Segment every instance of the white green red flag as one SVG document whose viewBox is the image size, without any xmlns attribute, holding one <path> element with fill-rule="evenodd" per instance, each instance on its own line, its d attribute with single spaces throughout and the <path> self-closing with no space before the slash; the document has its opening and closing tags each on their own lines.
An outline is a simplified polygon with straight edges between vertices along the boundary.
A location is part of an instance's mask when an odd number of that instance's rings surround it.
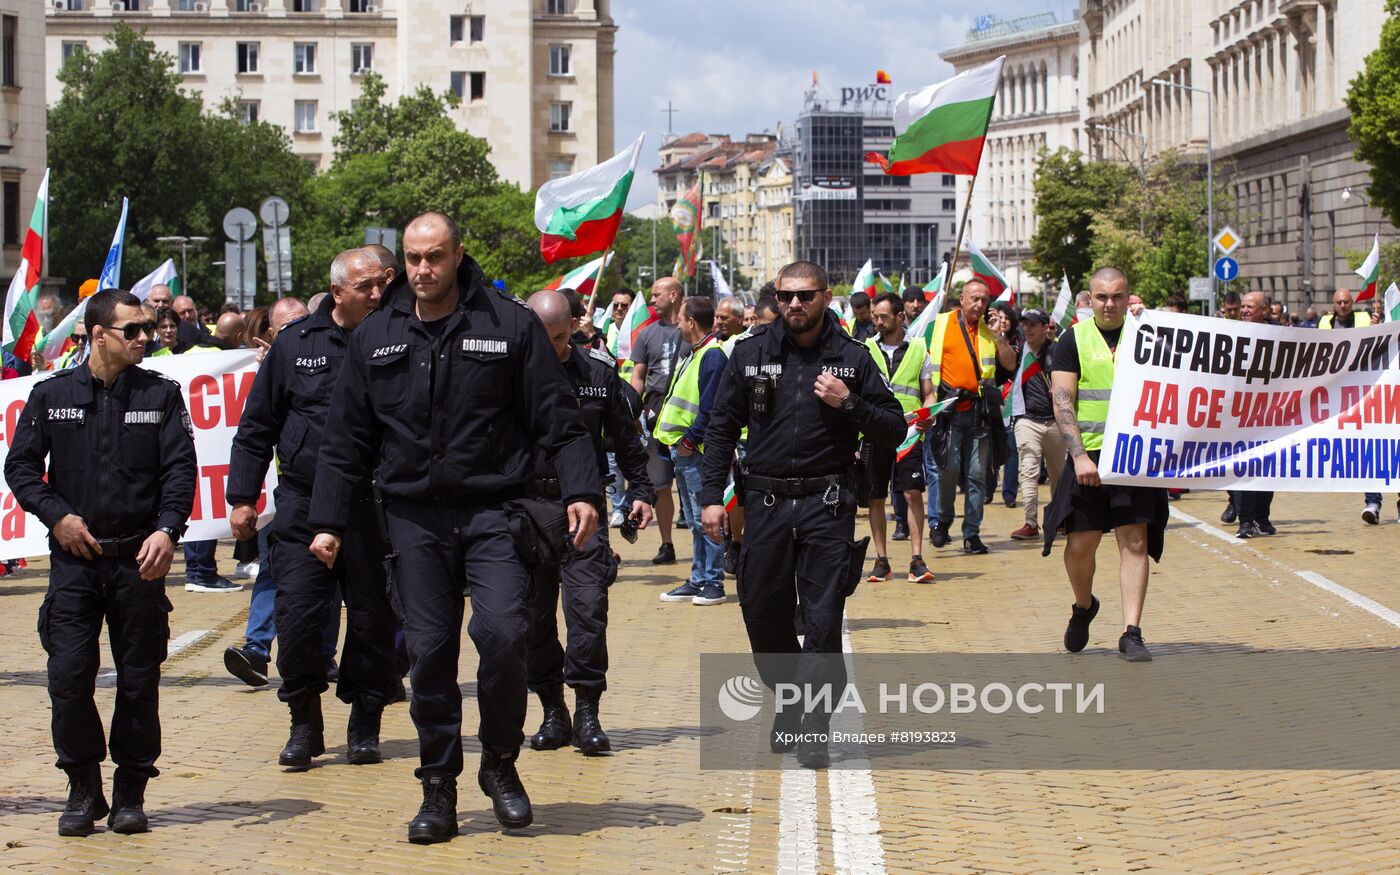
<svg viewBox="0 0 1400 875">
<path fill-rule="evenodd" d="M 974 277 L 986 283 L 989 289 L 991 297 L 995 303 L 1012 302 L 1013 290 L 1005 277 L 989 259 L 980 251 L 972 240 L 967 239 L 967 248 Z"/>
<path fill-rule="evenodd" d="M 78 320 L 84 318 L 86 306 L 90 298 L 84 298 L 61 322 L 39 340 L 36 346 L 42 353 L 46 361 L 55 362 L 72 346 L 72 337 L 73 329 Z M 164 284 L 174 289 L 178 283 L 178 277 L 173 259 L 167 261 L 133 285 L 130 292 L 144 302 L 155 284 Z"/>
<path fill-rule="evenodd" d="M 680 252 L 672 277 L 679 279 L 687 279 L 694 275 L 701 247 L 700 232 L 702 224 L 702 178 L 698 178 L 695 184 L 675 203 L 670 212 L 671 222 L 680 247 Z"/>
<path fill-rule="evenodd" d="M 872 260 L 868 260 L 858 272 L 852 284 L 851 293 L 862 292 L 866 293 L 872 300 L 879 292 L 876 274 L 873 268 Z"/>
<path fill-rule="evenodd" d="M 835 299 L 829 307 L 829 309 L 835 316 L 841 327 L 848 335 L 852 333 L 854 326 L 854 316 L 848 299 Z"/>
<path fill-rule="evenodd" d="M 906 332 L 910 337 L 918 337 L 924 339 L 926 348 L 931 348 L 933 331 L 936 320 L 943 306 L 945 292 L 941 291 L 936 292 L 933 300 L 927 304 L 916 320 L 907 327 Z"/>
<path fill-rule="evenodd" d="M 1354 272 L 1363 279 L 1363 286 L 1355 297 L 1357 303 L 1368 301 L 1374 298 L 1377 292 L 1380 254 L 1379 239 L 1378 233 L 1374 240 L 1372 249 L 1360 268 Z"/>
<path fill-rule="evenodd" d="M 1013 417 L 1025 414 L 1024 385 L 1042 373 L 1041 365 L 1027 344 L 1023 349 L 1023 353 L 1015 377 L 1004 388 L 1003 420 L 1009 421 Z"/>
<path fill-rule="evenodd" d="M 542 234 L 540 246 L 545 262 L 552 263 L 564 258 L 586 255 L 608 249 L 616 237 L 645 135 L 643 134 L 629 147 L 601 164 L 579 173 L 546 182 L 537 191 L 535 207 L 535 224 Z"/>
<path fill-rule="evenodd" d="M 1001 84 L 1002 69 L 1005 57 L 1001 56 L 990 62 L 967 70 L 946 81 L 901 94 L 896 100 L 894 112 L 895 137 L 886 156 L 875 152 L 867 153 L 866 160 L 881 166 L 887 175 L 908 175 L 932 172 L 976 176 L 995 99 Z"/>
<path fill-rule="evenodd" d="M 896 461 L 902 461 L 913 449 L 922 434 L 917 428 L 916 423 L 930 419 L 947 409 L 957 401 L 956 396 L 942 400 L 931 407 L 923 407 L 906 414 L 905 418 L 909 426 L 905 438 L 896 451 Z"/>
<path fill-rule="evenodd" d="M 630 359 L 633 345 L 642 330 L 659 321 L 659 313 L 647 303 L 644 294 L 639 291 L 634 297 L 624 318 L 622 328 L 618 334 L 617 351 L 615 358 L 619 361 Z"/>
<path fill-rule="evenodd" d="M 1062 277 L 1062 283 L 1051 316 L 1052 323 L 1056 325 L 1061 332 L 1067 330 L 1076 320 L 1074 304 L 1074 296 L 1065 273 Z"/>
<path fill-rule="evenodd" d="M 734 511 L 738 504 L 735 488 L 732 482 L 727 485 L 723 495 L 725 511 L 729 513 Z"/>
<path fill-rule="evenodd" d="M 577 292 L 581 298 L 586 298 L 591 296 L 601 272 L 612 260 L 615 253 L 609 252 L 605 257 L 601 256 L 551 281 L 545 288 L 553 290 L 562 290 L 569 289 Z"/>
<path fill-rule="evenodd" d="M 1400 286 L 1393 282 L 1385 292 L 1384 303 L 1385 317 L 1388 322 L 1400 321 Z"/>
<path fill-rule="evenodd" d="M 928 283 L 923 288 L 923 290 L 926 301 L 933 302 L 936 296 L 939 296 L 943 292 L 946 281 L 947 269 L 947 262 L 941 262 L 939 273 Z"/>
<path fill-rule="evenodd" d="M 39 333 L 39 324 L 33 310 L 39 293 L 46 226 L 49 170 L 45 174 L 37 193 L 30 224 L 22 244 L 20 263 L 14 275 L 5 300 L 3 328 L 3 346 L 21 361 L 27 362 Z"/>
</svg>

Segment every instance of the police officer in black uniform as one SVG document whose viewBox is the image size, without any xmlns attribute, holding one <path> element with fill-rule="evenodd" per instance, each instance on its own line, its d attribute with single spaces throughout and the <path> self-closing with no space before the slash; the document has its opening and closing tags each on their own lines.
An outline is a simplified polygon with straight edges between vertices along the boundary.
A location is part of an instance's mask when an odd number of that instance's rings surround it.
<svg viewBox="0 0 1400 875">
<path fill-rule="evenodd" d="M 227 496 L 235 538 L 256 536 L 256 506 L 275 447 L 280 469 L 270 549 L 276 582 L 275 621 L 279 641 L 277 663 L 282 682 L 278 695 L 291 709 L 291 732 L 278 764 L 302 772 L 325 750 L 320 696 L 328 687 L 322 639 L 328 608 L 338 587 L 346 605 L 348 622 L 336 693 L 351 708 L 347 731 L 347 757 L 352 764 L 380 763 L 379 732 L 382 710 L 398 690 L 393 651 L 393 620 L 387 594 L 384 569 L 385 547 L 368 486 L 362 487 L 352 499 L 344 555 L 329 569 L 308 551 L 315 533 L 306 522 L 317 460 L 335 380 L 344 362 L 349 334 L 378 306 L 386 275 L 376 255 L 360 248 L 339 253 L 331 265 L 331 290 L 316 312 L 284 327 L 267 353 L 251 389 L 231 449 Z"/>
<path fill-rule="evenodd" d="M 865 347 L 844 332 L 828 310 L 831 299 L 827 271 L 815 263 L 800 261 L 786 265 L 775 280 L 782 319 L 754 329 L 736 344 L 721 379 L 707 433 L 700 500 L 706 535 L 722 542 L 726 520 L 723 495 L 740 429 L 749 427 L 742 491 L 746 523 L 737 576 L 737 592 L 754 654 L 839 654 L 798 663 L 798 682 L 831 682 L 837 696 L 846 679 L 841 654 L 841 625 L 845 600 L 852 590 L 863 554 L 852 541 L 857 505 L 855 459 L 862 431 L 871 444 L 896 448 L 906 433 L 904 414 Z M 792 749 L 775 734 L 796 730 L 795 719 L 801 719 L 802 739 L 797 746 L 801 764 L 821 768 L 829 762 L 826 744 L 827 715 L 780 711 L 770 743 L 775 753 Z M 763 682 L 771 688 L 784 679 L 786 660 L 756 659 Z M 794 615 L 799 599 L 806 641 L 799 648 Z"/>
<path fill-rule="evenodd" d="M 111 754 L 117 765 L 108 827 L 121 834 L 147 831 L 143 792 L 162 749 L 157 699 L 161 665 L 166 655 L 171 608 L 163 582 L 194 501 L 197 465 L 189 418 L 178 383 L 138 367 L 156 327 L 145 319 L 139 299 L 125 290 L 107 289 L 89 298 L 85 319 L 92 349 L 88 361 L 35 385 L 18 420 L 4 474 L 21 507 L 51 529 L 50 586 L 40 608 L 38 632 L 48 658 L 48 682 L 57 765 L 69 774 L 70 796 L 57 828 L 61 836 L 86 836 L 110 809 L 104 797 L 100 764 L 106 755 L 102 725 L 93 697 L 99 658 L 99 636 L 105 616 L 117 674 L 115 707 L 111 723 Z"/>
<path fill-rule="evenodd" d="M 473 603 L 469 632 L 481 657 L 477 676 L 482 754 L 478 780 L 503 825 L 516 829 L 532 822 L 530 803 L 515 768 L 527 708 L 528 577 L 503 505 L 524 495 L 533 478 L 532 456 L 536 449 L 555 458 L 570 531 L 578 549 L 591 538 L 603 497 L 596 457 L 567 378 L 538 321 L 518 299 L 489 287 L 477 263 L 465 256 L 457 226 L 445 214 L 427 213 L 410 222 L 403 235 L 407 271 L 392 283 L 381 306 L 354 332 L 334 392 L 317 468 L 309 521 L 316 534 L 310 549 L 329 566 L 351 526 L 349 511 L 377 466 L 390 544 L 396 556 L 390 594 L 402 619 L 412 660 L 412 716 L 419 732 L 423 805 L 409 825 L 410 842 L 444 842 L 456 834 L 456 776 L 462 771 L 461 694 L 457 681 L 464 588 Z"/>
<path fill-rule="evenodd" d="M 529 741 L 534 750 L 553 750 L 571 743 L 585 754 L 596 755 L 612 749 L 598 718 L 599 699 L 606 688 L 608 588 L 616 578 L 617 566 L 606 526 L 600 526 L 581 551 L 569 555 L 563 563 L 533 570 L 532 619 L 529 652 L 529 688 L 540 697 L 544 713 L 540 729 Z M 555 291 L 539 291 L 527 303 L 537 314 L 571 383 L 595 451 L 600 476 L 607 477 L 606 451 L 614 450 L 621 473 L 632 483 L 631 522 L 643 529 L 652 519 L 655 491 L 646 473 L 647 457 L 639 429 L 640 401 L 633 390 L 618 377 L 616 362 L 605 350 L 580 348 L 572 343 L 573 307 L 567 296 Z M 559 478 L 553 459 L 540 452 L 536 456 L 536 497 L 558 500 Z M 556 613 L 560 595 L 561 579 L 568 641 L 566 650 L 559 644 Z M 575 690 L 576 706 L 572 728 L 562 689 L 564 683 Z"/>
</svg>

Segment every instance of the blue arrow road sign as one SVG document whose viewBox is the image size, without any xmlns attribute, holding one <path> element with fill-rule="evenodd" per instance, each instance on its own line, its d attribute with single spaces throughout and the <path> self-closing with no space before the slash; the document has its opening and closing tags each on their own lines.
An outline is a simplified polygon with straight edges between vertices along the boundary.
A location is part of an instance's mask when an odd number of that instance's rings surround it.
<svg viewBox="0 0 1400 875">
<path fill-rule="evenodd" d="M 1221 281 L 1231 281 L 1237 277 L 1239 272 L 1239 264 L 1235 259 L 1228 257 L 1222 257 L 1215 262 L 1214 272 L 1217 279 Z"/>
</svg>

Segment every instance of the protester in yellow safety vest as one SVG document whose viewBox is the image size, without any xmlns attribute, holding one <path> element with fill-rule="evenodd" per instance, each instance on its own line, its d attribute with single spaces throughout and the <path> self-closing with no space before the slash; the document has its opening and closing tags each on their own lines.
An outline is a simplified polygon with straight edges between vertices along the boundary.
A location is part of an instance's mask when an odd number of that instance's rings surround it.
<svg viewBox="0 0 1400 875">
<path fill-rule="evenodd" d="M 612 356 L 617 359 L 619 374 L 625 382 L 630 382 L 634 364 L 630 358 L 624 359 L 619 357 L 619 339 L 623 321 L 626 313 L 634 298 L 632 291 L 620 289 L 613 294 L 610 304 L 611 308 L 611 321 L 608 326 L 607 341 L 607 349 Z"/>
<path fill-rule="evenodd" d="M 986 488 L 986 472 L 991 456 L 986 407 L 980 396 L 982 381 L 994 379 L 997 363 L 1010 372 L 1016 368 L 1015 352 L 1006 337 L 1010 325 L 1005 315 L 996 309 L 988 313 L 990 294 L 987 284 L 974 278 L 963 285 L 957 308 L 941 314 L 936 318 L 929 353 L 932 378 L 940 400 L 955 395 L 961 399 L 946 414 L 946 441 L 936 440 L 932 446 L 941 450 L 936 521 L 931 525 L 930 542 L 935 548 L 947 545 L 955 506 L 956 490 L 961 482 L 966 484 L 962 530 L 963 551 L 974 555 L 989 552 L 980 538 Z"/>
<path fill-rule="evenodd" d="M 1330 330 L 1368 327 L 1373 323 L 1370 315 L 1363 311 L 1355 311 L 1352 292 L 1346 288 L 1338 288 L 1333 297 L 1334 312 L 1324 316 L 1319 320 L 1317 328 Z M 1363 521 L 1370 525 L 1379 525 L 1382 499 L 1381 493 L 1366 493 L 1364 497 L 1365 505 L 1362 516 Z M 1400 502 L 1397 502 L 1397 513 L 1400 514 Z"/>
<path fill-rule="evenodd" d="M 1128 282 L 1122 270 L 1104 266 L 1089 280 L 1093 320 L 1080 321 L 1056 343 L 1052 365 L 1052 396 L 1057 422 L 1074 464 L 1066 466 L 1045 517 L 1043 554 L 1048 556 L 1058 527 L 1063 526 L 1068 536 L 1064 562 L 1076 600 L 1063 642 L 1067 652 L 1080 652 L 1089 642 L 1089 626 L 1100 608 L 1092 593 L 1097 551 L 1103 534 L 1114 530 L 1119 552 L 1124 628 L 1117 645 L 1121 657 L 1132 662 L 1150 661 L 1151 655 L 1142 638 L 1140 627 L 1149 574 L 1148 557 L 1160 561 L 1168 512 L 1166 489 L 1100 483 L 1098 461 L 1103 442 L 1114 375 L 1114 357 L 1120 345 L 1128 302 Z"/>
<path fill-rule="evenodd" d="M 885 501 L 890 491 L 891 482 L 907 501 L 909 538 L 912 551 L 907 580 L 912 583 L 931 583 L 934 578 L 922 556 L 925 494 L 922 436 L 900 459 L 898 452 L 863 441 L 859 451 L 869 479 L 870 497 L 868 504 L 869 522 L 876 555 L 873 568 L 866 580 L 873 582 L 889 580 L 893 574 L 886 547 Z M 906 416 L 926 405 L 932 398 L 931 366 L 923 337 L 907 336 L 900 318 L 902 308 L 900 298 L 890 291 L 874 297 L 870 310 L 876 333 L 864 342 Z"/>
</svg>

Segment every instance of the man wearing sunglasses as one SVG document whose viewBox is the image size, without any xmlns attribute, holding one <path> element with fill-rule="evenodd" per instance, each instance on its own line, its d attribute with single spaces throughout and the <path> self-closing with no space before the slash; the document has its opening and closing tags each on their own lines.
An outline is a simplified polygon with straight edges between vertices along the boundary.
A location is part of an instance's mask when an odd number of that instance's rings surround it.
<svg viewBox="0 0 1400 875">
<path fill-rule="evenodd" d="M 764 654 L 837 654 L 805 661 L 798 666 L 798 683 L 831 683 L 833 691 L 843 689 L 846 674 L 841 659 L 841 623 L 845 600 L 853 589 L 852 569 L 858 576 L 864 551 L 852 542 L 857 506 L 854 475 L 861 432 L 874 445 L 895 449 L 907 433 L 904 415 L 867 348 L 844 331 L 827 312 L 832 298 L 826 269 L 802 260 L 783 267 L 775 284 L 782 318 L 738 341 L 720 378 L 705 440 L 700 499 L 705 532 L 713 541 L 722 542 L 727 519 L 723 496 L 741 428 L 749 428 L 741 502 L 745 508 L 744 535 L 736 578 L 742 613 L 763 682 L 771 688 L 791 678 L 788 667 Z M 798 761 L 811 768 L 825 767 L 829 759 L 825 738 L 830 715 L 816 712 L 804 716 L 792 707 L 779 711 L 769 743 L 774 753 L 797 749 Z M 805 639 L 799 646 L 794 616 L 800 600 Z M 801 739 L 791 741 L 800 721 Z"/>
<path fill-rule="evenodd" d="M 4 474 L 23 510 L 35 514 L 51 533 L 51 572 L 37 627 L 46 654 L 57 765 L 68 773 L 70 795 L 57 827 L 61 836 L 91 835 L 96 820 L 110 813 L 109 827 L 119 833 L 145 832 L 149 826 L 142 805 L 147 779 L 156 776 L 161 740 L 157 703 L 161 664 L 166 654 L 171 604 L 165 594 L 165 576 L 194 501 L 197 466 L 190 421 L 178 383 L 138 367 L 156 327 L 145 319 L 139 299 L 125 290 L 107 289 L 92 296 L 84 316 L 92 348 L 88 361 L 35 385 L 18 421 Z M 117 767 L 110 809 L 104 796 L 100 764 L 108 754 L 93 692 L 99 661 L 99 637 L 105 617 L 117 675 L 116 702 L 111 729 L 111 753 Z"/>
<path fill-rule="evenodd" d="M 398 681 L 393 654 L 394 632 L 383 564 L 386 551 L 369 488 L 361 487 L 352 502 L 344 554 L 328 568 L 308 551 L 315 533 L 307 522 L 313 481 L 335 382 L 345 360 L 351 333 L 379 306 L 387 274 L 378 257 L 363 248 L 342 251 L 330 264 L 331 293 L 314 313 L 281 329 L 258 370 L 232 446 L 227 492 L 233 534 L 241 540 L 256 537 L 257 502 L 274 452 L 280 465 L 275 518 L 268 540 L 276 588 L 274 623 L 279 641 L 277 668 L 282 681 L 278 696 L 291 710 L 291 730 L 278 764 L 292 771 L 304 771 L 325 751 L 321 696 L 329 687 L 323 635 L 331 610 L 339 614 L 338 589 L 343 595 L 349 623 L 335 694 L 350 707 L 347 729 L 347 756 L 352 765 L 380 763 L 379 736 L 382 710 L 395 696 Z"/>
</svg>

